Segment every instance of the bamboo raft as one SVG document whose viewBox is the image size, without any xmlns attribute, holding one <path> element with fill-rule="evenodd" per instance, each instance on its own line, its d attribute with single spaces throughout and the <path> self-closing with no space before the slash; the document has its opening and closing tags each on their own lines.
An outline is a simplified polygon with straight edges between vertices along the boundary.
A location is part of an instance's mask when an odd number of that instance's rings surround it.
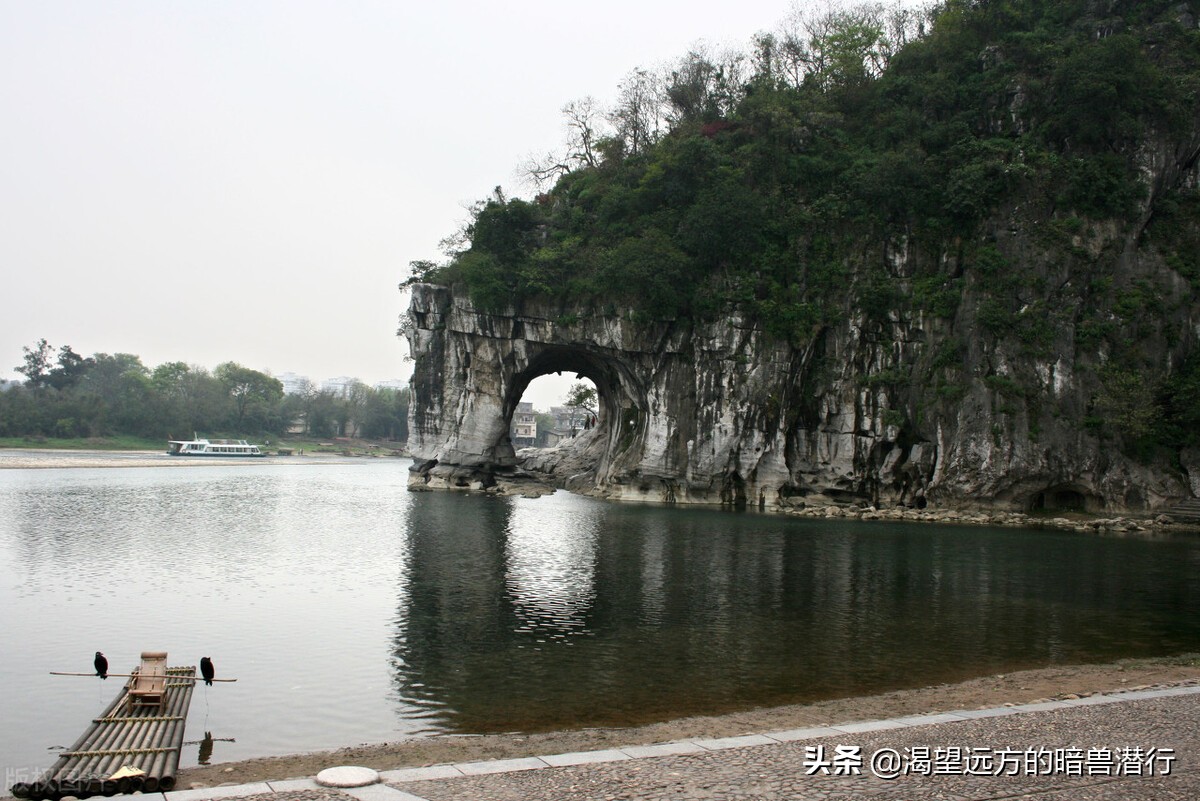
<svg viewBox="0 0 1200 801">
<path fill-rule="evenodd" d="M 196 680 L 196 667 L 165 667 L 161 683 L 153 686 L 159 697 L 151 704 L 144 693 L 134 688 L 139 678 L 149 678 L 136 669 L 129 682 L 103 712 L 67 751 L 62 752 L 54 764 L 33 783 L 15 783 L 9 791 L 18 799 L 58 799 L 67 795 L 82 798 L 98 795 L 111 796 L 119 793 L 167 791 L 174 789 L 189 705 Z"/>
</svg>

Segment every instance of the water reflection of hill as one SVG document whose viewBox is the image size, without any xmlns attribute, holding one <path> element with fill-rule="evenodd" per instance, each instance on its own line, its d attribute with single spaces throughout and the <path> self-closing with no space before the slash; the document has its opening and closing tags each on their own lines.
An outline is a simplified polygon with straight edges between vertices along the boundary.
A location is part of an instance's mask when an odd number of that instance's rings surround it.
<svg viewBox="0 0 1200 801">
<path fill-rule="evenodd" d="M 1015 667 L 1109 659 L 1194 649 L 1200 598 L 1187 576 L 1200 560 L 1200 543 L 1110 540 L 1056 533 L 937 526 L 831 523 L 705 510 L 615 505 L 560 493 L 537 500 L 426 494 L 413 506 L 408 523 L 411 564 L 395 634 L 396 680 L 400 694 L 425 706 L 433 728 L 478 732 L 625 724 L 728 709 L 918 686 Z"/>
</svg>

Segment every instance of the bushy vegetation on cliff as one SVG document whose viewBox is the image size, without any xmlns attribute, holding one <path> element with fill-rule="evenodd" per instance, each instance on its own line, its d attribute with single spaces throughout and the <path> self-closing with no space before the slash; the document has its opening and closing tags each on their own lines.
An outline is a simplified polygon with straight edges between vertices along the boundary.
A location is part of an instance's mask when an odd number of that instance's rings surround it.
<svg viewBox="0 0 1200 801">
<path fill-rule="evenodd" d="M 1011 340 L 1030 359 L 1050 359 L 1064 346 L 1094 373 L 1097 392 L 1090 422 L 1145 440 L 1148 430 L 1186 432 L 1183 418 L 1200 418 L 1181 388 L 1200 383 L 1198 359 L 1181 357 L 1167 366 L 1144 342 L 1178 344 L 1186 326 L 1162 320 L 1179 309 L 1180 286 L 1200 285 L 1200 195 L 1194 182 L 1162 187 L 1145 179 L 1154 160 L 1177 159 L 1183 174 L 1195 167 L 1200 86 L 1200 31 L 1187 3 L 1125 0 L 949 0 L 920 12 L 869 5 L 827 10 L 756 38 L 748 53 L 692 52 L 661 73 L 636 69 L 622 85 L 616 106 L 603 114 L 590 98 L 563 109 L 571 139 L 564 153 L 531 162 L 528 173 L 547 185 L 532 201 L 496 194 L 478 205 L 461 237 L 450 239 L 445 263 L 414 262 L 412 280 L 465 286 L 478 308 L 501 309 L 534 299 L 660 319 L 709 319 L 735 311 L 777 338 L 801 347 L 823 329 L 851 318 L 884 322 L 898 314 L 919 315 L 950 332 L 931 345 L 922 380 L 950 400 L 962 390 L 965 341 L 982 336 Z M 1132 250 L 1154 253 L 1172 275 L 1116 280 L 1108 269 Z M 998 396 L 1029 395 L 1019 376 L 993 380 Z M 1150 381 L 1135 381 L 1148 364 L 1158 373 Z"/>
<path fill-rule="evenodd" d="M 1115 2 L 1112 15 L 1089 14 L 1095 2 L 953 1 L 921 14 L 913 13 L 889 39 L 886 13 L 864 9 L 830 13 L 823 30 L 805 40 L 764 34 L 750 56 L 691 53 L 657 83 L 643 70 L 630 76 L 606 137 L 598 113 L 583 119 L 573 103 L 579 152 L 562 162 L 554 188 L 531 202 L 498 194 L 477 207 L 463 244 L 446 265 L 416 264 L 418 278 L 443 283 L 464 282 L 479 305 L 498 308 L 531 296 L 557 296 L 633 306 L 656 316 L 712 312 L 733 301 L 788 335 L 839 310 L 852 276 L 865 311 L 884 311 L 898 302 L 881 257 L 878 273 L 857 274 L 863 247 L 921 248 L 936 256 L 963 246 L 991 214 L 1017 200 L 1039 206 L 1026 212 L 1073 227 L 1098 218 L 1130 221 L 1141 214 L 1147 188 L 1138 180 L 1136 155 L 1147 136 L 1190 130 L 1200 93 L 1200 32 L 1173 19 L 1174 2 Z M 935 271 L 914 280 L 913 301 L 939 315 L 952 313 L 956 275 Z"/>
</svg>

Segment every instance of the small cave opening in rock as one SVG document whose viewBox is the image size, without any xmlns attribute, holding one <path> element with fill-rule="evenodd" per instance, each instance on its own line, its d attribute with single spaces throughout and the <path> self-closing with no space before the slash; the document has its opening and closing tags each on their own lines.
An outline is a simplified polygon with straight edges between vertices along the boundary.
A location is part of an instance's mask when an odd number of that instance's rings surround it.
<svg viewBox="0 0 1200 801">
<path fill-rule="evenodd" d="M 1067 512 L 1086 512 L 1090 510 L 1089 496 L 1077 488 L 1069 486 L 1054 486 L 1034 494 L 1028 502 L 1028 508 L 1030 512 L 1038 513 Z"/>
</svg>

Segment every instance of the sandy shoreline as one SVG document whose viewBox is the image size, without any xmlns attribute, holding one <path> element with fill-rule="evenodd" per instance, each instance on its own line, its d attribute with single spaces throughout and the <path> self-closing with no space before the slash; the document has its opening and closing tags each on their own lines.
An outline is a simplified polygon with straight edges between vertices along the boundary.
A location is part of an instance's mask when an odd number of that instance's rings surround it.
<svg viewBox="0 0 1200 801">
<path fill-rule="evenodd" d="M 329 766 L 350 764 L 382 769 L 583 751 L 701 737 L 726 737 L 752 733 L 965 709 L 974 709 L 1131 690 L 1161 685 L 1200 684 L 1200 654 L 1120 662 L 1097 665 L 1060 666 L 993 675 L 960 682 L 862 697 L 831 700 L 809 704 L 758 709 L 711 717 L 694 717 L 630 728 L 570 730 L 544 733 L 416 738 L 394 743 L 350 747 L 334 751 L 265 758 L 190 768 L 179 772 L 178 788 L 310 777 Z"/>
<path fill-rule="evenodd" d="M 0 469 L 32 469 L 98 467 L 151 467 L 182 464 L 180 459 L 171 460 L 164 451 L 88 451 L 44 449 L 0 449 Z"/>
<path fill-rule="evenodd" d="M 113 451 L 35 449 L 29 448 L 15 449 L 1 448 L 0 453 L 0 469 L 118 468 L 147 467 L 188 467 L 284 464 L 362 463 L 377 458 L 395 458 L 390 456 L 368 457 L 348 457 L 338 453 L 316 452 L 286 456 L 268 456 L 256 458 L 196 458 L 167 456 L 166 451 Z"/>
</svg>

